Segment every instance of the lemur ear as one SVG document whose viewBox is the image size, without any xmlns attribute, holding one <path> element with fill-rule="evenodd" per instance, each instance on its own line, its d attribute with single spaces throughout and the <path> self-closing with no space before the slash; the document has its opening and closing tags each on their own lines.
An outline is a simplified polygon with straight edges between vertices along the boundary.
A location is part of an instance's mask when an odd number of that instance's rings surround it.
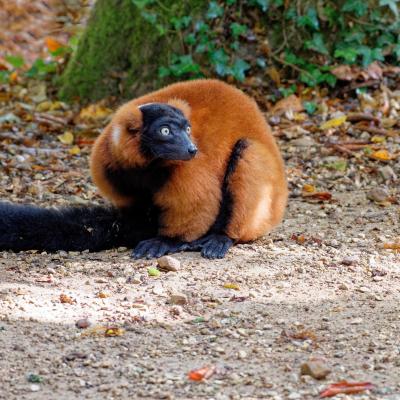
<svg viewBox="0 0 400 400">
<path fill-rule="evenodd" d="M 189 105 L 185 100 L 181 100 L 181 99 L 176 98 L 168 101 L 167 104 L 173 107 L 177 108 L 183 112 L 184 116 L 188 119 L 190 119 L 191 109 Z"/>
</svg>

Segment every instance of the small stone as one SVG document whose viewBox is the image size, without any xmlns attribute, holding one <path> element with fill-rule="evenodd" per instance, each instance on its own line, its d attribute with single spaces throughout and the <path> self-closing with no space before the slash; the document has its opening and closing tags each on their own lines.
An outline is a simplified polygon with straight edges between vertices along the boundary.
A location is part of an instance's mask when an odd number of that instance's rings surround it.
<svg viewBox="0 0 400 400">
<path fill-rule="evenodd" d="M 345 257 L 341 262 L 342 265 L 349 266 L 353 265 L 358 261 L 356 257 Z"/>
<path fill-rule="evenodd" d="M 358 325 L 362 323 L 363 321 L 363 319 L 361 318 L 357 318 L 353 319 L 350 323 L 352 325 Z"/>
<path fill-rule="evenodd" d="M 75 324 L 77 328 L 81 329 L 85 329 L 89 327 L 91 324 L 91 322 L 86 318 L 82 318 L 84 319 L 79 319 Z"/>
<path fill-rule="evenodd" d="M 169 304 L 178 305 L 183 305 L 187 304 L 188 301 L 186 296 L 182 294 L 176 293 L 177 294 L 172 294 L 169 299 Z"/>
<path fill-rule="evenodd" d="M 300 399 L 302 398 L 301 394 L 296 392 L 293 392 L 289 394 L 288 397 L 289 400 L 295 400 Z"/>
<path fill-rule="evenodd" d="M 291 144 L 298 147 L 311 147 L 311 146 L 315 145 L 315 141 L 312 138 L 308 137 L 302 137 L 304 138 L 299 138 L 291 141 Z"/>
<path fill-rule="evenodd" d="M 362 293 L 368 293 L 370 290 L 366 287 L 362 286 L 358 288 L 357 287 L 357 291 L 361 292 Z"/>
<path fill-rule="evenodd" d="M 31 392 L 37 392 L 41 390 L 41 389 L 40 385 L 34 384 L 33 383 L 30 387 Z"/>
<path fill-rule="evenodd" d="M 165 270 L 168 271 L 177 272 L 180 268 L 180 261 L 177 259 L 171 256 L 163 256 L 157 260 L 158 265 L 159 269 Z"/>
<path fill-rule="evenodd" d="M 342 283 L 337 287 L 341 290 L 348 290 L 349 288 L 349 286 L 344 283 Z"/>
<path fill-rule="evenodd" d="M 331 370 L 327 365 L 325 361 L 326 360 L 321 359 L 311 358 L 310 360 L 306 362 L 301 365 L 301 375 L 308 375 L 318 380 L 326 378 L 326 377 L 331 371 Z"/>
<path fill-rule="evenodd" d="M 384 188 L 380 187 L 375 187 L 377 188 L 374 188 L 367 193 L 367 197 L 368 199 L 379 203 L 384 202 L 388 199 L 389 195 L 388 191 Z"/>
<path fill-rule="evenodd" d="M 379 172 L 385 180 L 396 180 L 397 178 L 397 176 L 393 170 L 390 166 L 384 166 L 378 169 Z"/>
<path fill-rule="evenodd" d="M 247 355 L 246 351 L 242 350 L 241 349 L 238 353 L 238 358 L 240 359 L 244 359 L 248 356 Z"/>
</svg>

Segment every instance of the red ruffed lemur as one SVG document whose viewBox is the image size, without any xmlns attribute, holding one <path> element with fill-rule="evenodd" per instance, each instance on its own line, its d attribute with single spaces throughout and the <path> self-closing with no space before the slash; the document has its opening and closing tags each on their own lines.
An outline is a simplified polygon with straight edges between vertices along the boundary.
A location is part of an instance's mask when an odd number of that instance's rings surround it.
<svg viewBox="0 0 400 400">
<path fill-rule="evenodd" d="M 251 241 L 267 233 L 282 220 L 287 200 L 287 188 L 283 162 L 269 127 L 255 102 L 241 91 L 221 81 L 204 79 L 177 83 L 128 102 L 121 107 L 95 142 L 90 162 L 92 178 L 102 195 L 111 202 L 113 206 L 71 207 L 56 209 L 5 203 L 0 203 L 0 249 L 17 251 L 35 249 L 50 251 L 63 250 L 100 250 L 118 246 L 134 247 L 133 258 L 150 258 L 185 250 L 200 250 L 203 256 L 209 258 L 222 258 L 234 243 Z"/>
</svg>

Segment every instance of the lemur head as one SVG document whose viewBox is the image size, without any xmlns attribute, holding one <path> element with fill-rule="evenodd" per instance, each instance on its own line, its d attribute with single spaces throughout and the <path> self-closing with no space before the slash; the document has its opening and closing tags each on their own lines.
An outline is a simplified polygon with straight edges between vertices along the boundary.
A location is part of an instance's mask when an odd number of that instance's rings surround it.
<svg viewBox="0 0 400 400">
<path fill-rule="evenodd" d="M 157 159 L 166 160 L 184 161 L 192 159 L 197 154 L 197 148 L 191 138 L 191 126 L 189 120 L 181 109 L 169 104 L 163 103 L 149 103 L 138 106 L 139 115 L 133 115 L 129 116 L 129 110 L 124 109 L 115 116 L 112 122 L 112 139 L 113 145 L 117 147 L 119 151 L 125 160 L 134 159 L 138 157 L 149 161 Z"/>
</svg>

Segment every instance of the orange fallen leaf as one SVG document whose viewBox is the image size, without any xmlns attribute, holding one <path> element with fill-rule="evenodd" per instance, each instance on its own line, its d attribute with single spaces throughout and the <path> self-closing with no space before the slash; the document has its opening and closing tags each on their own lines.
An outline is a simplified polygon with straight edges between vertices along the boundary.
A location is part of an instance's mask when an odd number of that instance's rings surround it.
<svg viewBox="0 0 400 400">
<path fill-rule="evenodd" d="M 338 394 L 354 394 L 361 393 L 364 391 L 372 389 L 375 386 L 369 382 L 352 382 L 342 381 L 340 382 L 331 384 L 324 390 L 320 393 L 320 397 L 323 398 L 336 396 Z"/>
<path fill-rule="evenodd" d="M 216 371 L 216 366 L 204 366 L 204 367 L 194 370 L 190 371 L 188 374 L 188 379 L 194 381 L 202 381 L 207 379 L 211 377 Z"/>
<path fill-rule="evenodd" d="M 80 112 L 79 117 L 80 120 L 87 121 L 91 121 L 100 120 L 105 118 L 109 116 L 112 112 L 112 110 L 106 107 L 101 104 L 92 104 L 87 107 L 83 108 Z"/>
<path fill-rule="evenodd" d="M 47 49 L 51 52 L 55 52 L 56 51 L 60 48 L 63 47 L 63 44 L 62 44 L 58 41 L 50 37 L 46 37 L 48 38 L 45 38 L 45 41 Z"/>
<path fill-rule="evenodd" d="M 386 150 L 379 150 L 374 152 L 369 156 L 372 158 L 379 161 L 389 161 L 395 158 L 395 157 Z"/>
<path fill-rule="evenodd" d="M 332 194 L 328 192 L 315 192 L 309 193 L 303 192 L 302 195 L 304 198 L 317 199 L 315 200 L 327 201 L 331 199 L 332 198 Z"/>
<path fill-rule="evenodd" d="M 386 249 L 398 251 L 400 251 L 400 242 L 396 242 L 398 243 L 385 243 L 383 244 L 383 248 Z"/>
<path fill-rule="evenodd" d="M 10 84 L 11 83 L 16 83 L 18 79 L 18 73 L 19 72 L 15 71 L 11 73 L 9 77 Z"/>
<path fill-rule="evenodd" d="M 59 298 L 60 298 L 60 302 L 62 303 L 73 304 L 75 301 L 69 296 L 65 294 L 61 294 Z"/>
<path fill-rule="evenodd" d="M 305 192 L 310 193 L 314 193 L 316 190 L 315 186 L 309 184 L 305 184 L 302 189 Z"/>
</svg>

